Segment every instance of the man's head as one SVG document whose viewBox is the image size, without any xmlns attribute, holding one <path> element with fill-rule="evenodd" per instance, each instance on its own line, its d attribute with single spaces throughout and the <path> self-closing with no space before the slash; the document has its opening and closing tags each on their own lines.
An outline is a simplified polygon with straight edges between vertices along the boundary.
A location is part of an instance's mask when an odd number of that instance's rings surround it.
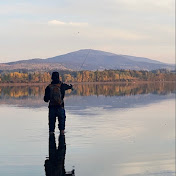
<svg viewBox="0 0 176 176">
<path fill-rule="evenodd" d="M 53 72 L 52 75 L 51 79 L 54 81 L 57 80 L 59 80 L 59 73 L 57 72 Z"/>
</svg>

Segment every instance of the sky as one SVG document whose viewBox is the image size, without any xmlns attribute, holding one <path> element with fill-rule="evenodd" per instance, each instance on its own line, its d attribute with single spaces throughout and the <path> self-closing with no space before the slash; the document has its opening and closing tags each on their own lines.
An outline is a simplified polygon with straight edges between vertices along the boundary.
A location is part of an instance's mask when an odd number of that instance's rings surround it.
<svg viewBox="0 0 176 176">
<path fill-rule="evenodd" d="M 167 63 L 175 63 L 175 0 L 87 0 L 27 0 L 0 0 L 0 63 L 36 58 L 47 58 L 63 54 L 82 49 L 94 49 L 120 54 L 145 57 Z"/>
</svg>

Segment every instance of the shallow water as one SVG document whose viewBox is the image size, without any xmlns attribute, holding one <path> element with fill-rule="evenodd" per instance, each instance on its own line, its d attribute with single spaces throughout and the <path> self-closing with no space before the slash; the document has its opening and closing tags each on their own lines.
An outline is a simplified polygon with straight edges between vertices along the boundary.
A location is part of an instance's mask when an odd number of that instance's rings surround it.
<svg viewBox="0 0 176 176">
<path fill-rule="evenodd" d="M 5 176 L 32 176 L 30 175 L 42 176 L 46 175 L 45 171 L 49 169 L 56 170 L 58 176 L 65 167 L 66 172 L 75 170 L 75 176 L 153 176 L 157 175 L 166 176 L 175 176 L 175 170 L 175 85 L 171 84 L 165 84 L 123 85 L 105 84 L 97 85 L 75 85 L 75 90 L 67 94 L 65 98 L 65 106 L 67 118 L 65 139 L 66 151 L 63 144 L 64 138 L 60 138 L 60 146 L 57 152 L 59 132 L 56 130 L 55 136 L 49 136 L 48 131 L 48 111 L 47 104 L 42 101 L 45 86 L 38 86 L 0 87 L 1 92 L 0 95 L 0 139 L 1 143 L 0 148 L 0 175 Z M 53 162 L 57 166 L 51 166 Z"/>
</svg>

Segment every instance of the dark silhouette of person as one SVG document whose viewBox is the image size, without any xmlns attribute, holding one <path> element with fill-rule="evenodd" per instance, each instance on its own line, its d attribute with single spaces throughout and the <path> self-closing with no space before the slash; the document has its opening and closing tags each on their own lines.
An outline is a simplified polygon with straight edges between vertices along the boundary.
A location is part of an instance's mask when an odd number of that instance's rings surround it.
<svg viewBox="0 0 176 176">
<path fill-rule="evenodd" d="M 49 158 L 45 160 L 45 165 L 44 163 L 45 168 L 45 172 L 46 176 L 75 176 L 74 172 L 74 168 L 72 171 L 68 172 L 65 171 L 65 158 L 66 150 L 65 135 L 59 135 L 58 144 L 58 148 L 56 148 L 55 136 L 53 132 L 52 134 L 49 135 Z"/>
<path fill-rule="evenodd" d="M 51 77 L 52 81 L 51 84 L 48 85 L 45 90 L 44 100 L 45 102 L 49 102 L 49 132 L 54 134 L 55 128 L 56 117 L 58 117 L 59 124 L 58 127 L 60 131 L 61 134 L 64 134 L 65 126 L 66 114 L 65 116 L 64 101 L 65 91 L 69 89 L 72 89 L 72 84 L 68 85 L 60 81 L 58 72 L 53 72 Z"/>
</svg>

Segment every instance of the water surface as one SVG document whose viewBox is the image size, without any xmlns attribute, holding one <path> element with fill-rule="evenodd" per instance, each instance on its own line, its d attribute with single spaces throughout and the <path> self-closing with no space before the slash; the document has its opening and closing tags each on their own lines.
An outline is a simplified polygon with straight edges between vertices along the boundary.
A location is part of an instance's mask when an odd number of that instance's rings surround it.
<svg viewBox="0 0 176 176">
<path fill-rule="evenodd" d="M 65 169 L 66 173 L 75 169 L 75 176 L 141 176 L 148 175 L 175 176 L 175 125 L 175 85 L 170 83 L 162 84 L 97 84 L 75 85 L 75 89 L 72 93 L 69 90 L 65 98 L 65 106 L 67 118 L 65 139 L 61 138 L 59 143 L 59 133 L 57 129 L 55 135 L 49 138 L 48 129 L 48 111 L 47 104 L 42 100 L 44 92 L 45 86 L 0 86 L 0 110 L 1 114 L 0 121 L 0 175 L 11 176 L 29 176 L 34 175 L 41 176 L 45 176 L 49 166 L 53 169 L 52 163 L 56 164 L 57 176 L 60 170 Z"/>
</svg>

